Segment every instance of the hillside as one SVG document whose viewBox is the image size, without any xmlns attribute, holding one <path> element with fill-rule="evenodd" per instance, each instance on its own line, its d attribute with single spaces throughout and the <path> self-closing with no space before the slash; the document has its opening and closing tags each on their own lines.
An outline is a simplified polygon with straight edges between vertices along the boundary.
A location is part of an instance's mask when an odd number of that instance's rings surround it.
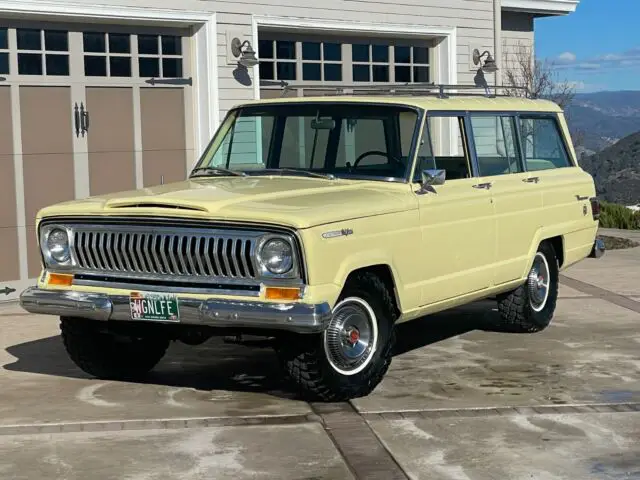
<svg viewBox="0 0 640 480">
<path fill-rule="evenodd" d="M 582 147 L 589 151 L 598 152 L 619 140 L 640 130 L 640 91 L 607 91 L 594 93 L 577 94 L 571 105 L 566 108 L 567 119 L 572 132 L 582 132 L 584 138 Z"/>
<path fill-rule="evenodd" d="M 640 132 L 637 132 L 622 139 L 615 144 L 594 155 L 583 157 L 580 161 L 581 166 L 593 176 L 596 184 L 598 195 L 607 201 L 629 205 L 640 204 Z"/>
</svg>

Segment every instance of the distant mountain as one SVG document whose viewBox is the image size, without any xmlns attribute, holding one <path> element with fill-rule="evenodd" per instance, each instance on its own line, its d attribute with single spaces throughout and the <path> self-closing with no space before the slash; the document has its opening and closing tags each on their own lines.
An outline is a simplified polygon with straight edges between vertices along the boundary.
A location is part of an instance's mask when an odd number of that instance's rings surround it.
<svg viewBox="0 0 640 480">
<path fill-rule="evenodd" d="M 608 201 L 628 205 L 640 204 L 640 131 L 622 139 L 613 145 L 596 154 L 589 156 L 583 156 L 579 164 L 594 177 L 598 196 Z"/>
<path fill-rule="evenodd" d="M 631 134 L 640 131 L 640 91 L 607 91 L 594 93 L 576 94 L 571 104 L 565 110 L 571 131 L 577 137 L 579 132 L 582 139 L 579 153 L 584 152 L 588 155 L 594 152 L 598 152 Z"/>
</svg>

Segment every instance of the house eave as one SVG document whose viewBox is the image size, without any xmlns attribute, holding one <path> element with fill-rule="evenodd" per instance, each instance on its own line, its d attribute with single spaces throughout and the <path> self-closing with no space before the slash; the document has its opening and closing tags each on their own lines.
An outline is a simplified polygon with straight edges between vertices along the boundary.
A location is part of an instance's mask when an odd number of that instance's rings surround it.
<svg viewBox="0 0 640 480">
<path fill-rule="evenodd" d="M 533 14 L 537 16 L 564 15 L 574 13 L 581 0 L 502 0 L 502 10 L 509 11 L 524 12 Z"/>
</svg>

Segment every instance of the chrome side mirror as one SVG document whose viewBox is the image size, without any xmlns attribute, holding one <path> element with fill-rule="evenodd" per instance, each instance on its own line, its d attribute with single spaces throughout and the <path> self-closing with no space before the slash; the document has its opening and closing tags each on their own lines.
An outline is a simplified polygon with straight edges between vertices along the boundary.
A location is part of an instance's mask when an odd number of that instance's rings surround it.
<svg viewBox="0 0 640 480">
<path fill-rule="evenodd" d="M 442 169 L 430 169 L 422 171 L 422 186 L 430 185 L 429 186 L 437 185 L 441 185 L 445 183 L 446 177 L 446 170 Z"/>
<path fill-rule="evenodd" d="M 437 169 L 431 169 L 427 170 L 423 170 L 421 173 L 422 180 L 420 189 L 415 192 L 420 195 L 425 194 L 429 192 L 434 193 L 438 192 L 432 187 L 435 185 L 441 185 L 445 183 L 446 175 L 446 171 Z"/>
</svg>

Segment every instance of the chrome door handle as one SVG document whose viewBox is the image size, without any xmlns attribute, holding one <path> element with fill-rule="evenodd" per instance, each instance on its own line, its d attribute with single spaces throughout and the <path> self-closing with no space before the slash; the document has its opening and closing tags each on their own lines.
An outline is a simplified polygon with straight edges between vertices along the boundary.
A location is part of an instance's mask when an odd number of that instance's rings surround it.
<svg viewBox="0 0 640 480">
<path fill-rule="evenodd" d="M 482 183 L 474 185 L 473 184 L 473 188 L 482 189 L 490 189 L 492 186 L 492 182 L 485 182 L 487 183 Z"/>
<path fill-rule="evenodd" d="M 540 177 L 531 177 L 523 179 L 523 182 L 530 183 L 538 183 L 540 179 L 538 178 Z"/>
<path fill-rule="evenodd" d="M 586 196 L 576 195 L 577 202 L 578 201 L 584 201 L 588 199 L 590 197 Z"/>
</svg>

